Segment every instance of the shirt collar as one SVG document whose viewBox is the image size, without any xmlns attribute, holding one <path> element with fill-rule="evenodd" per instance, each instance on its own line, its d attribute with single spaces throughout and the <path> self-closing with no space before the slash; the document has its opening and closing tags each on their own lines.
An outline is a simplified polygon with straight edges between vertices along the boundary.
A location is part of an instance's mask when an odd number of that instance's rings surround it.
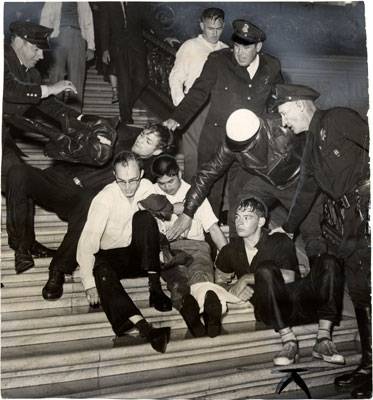
<svg viewBox="0 0 373 400">
<path fill-rule="evenodd" d="M 259 65 L 259 63 L 260 59 L 258 53 L 255 58 L 247 68 L 247 72 L 249 73 L 251 79 L 253 79 L 258 69 Z"/>
</svg>

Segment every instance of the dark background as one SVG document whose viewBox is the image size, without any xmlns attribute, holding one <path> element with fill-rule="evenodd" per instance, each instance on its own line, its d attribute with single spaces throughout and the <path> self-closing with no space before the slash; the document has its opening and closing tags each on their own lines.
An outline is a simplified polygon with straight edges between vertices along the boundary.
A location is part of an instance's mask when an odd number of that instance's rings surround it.
<svg viewBox="0 0 373 400">
<path fill-rule="evenodd" d="M 231 23 L 235 18 L 245 18 L 262 28 L 267 34 L 266 51 L 278 56 L 285 53 L 292 53 L 310 55 L 366 56 L 365 8 L 363 1 L 345 5 L 339 5 L 339 1 L 332 4 L 321 2 L 312 3 L 300 2 L 157 2 L 152 3 L 138 2 L 139 11 L 143 16 L 147 26 L 153 29 L 160 38 L 175 37 L 182 41 L 197 35 L 199 31 L 199 17 L 204 8 L 214 6 L 222 8 L 226 14 L 226 27 L 222 39 L 228 43 L 232 32 Z M 9 23 L 15 19 L 28 19 L 38 22 L 43 2 L 24 2 L 14 3 L 6 2 L 4 9 L 4 28 L 7 34 Z"/>
</svg>

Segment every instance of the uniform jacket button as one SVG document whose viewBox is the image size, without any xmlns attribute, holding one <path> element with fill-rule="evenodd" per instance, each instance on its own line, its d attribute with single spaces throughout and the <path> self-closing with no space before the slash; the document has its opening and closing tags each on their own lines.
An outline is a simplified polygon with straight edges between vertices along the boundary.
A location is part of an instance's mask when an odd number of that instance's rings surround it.
<svg viewBox="0 0 373 400">
<path fill-rule="evenodd" d="M 250 95 L 249 97 L 247 97 L 248 100 L 252 100 L 251 99 Z"/>
<path fill-rule="evenodd" d="M 215 122 L 214 125 L 216 128 L 218 125 L 218 123 Z"/>
</svg>

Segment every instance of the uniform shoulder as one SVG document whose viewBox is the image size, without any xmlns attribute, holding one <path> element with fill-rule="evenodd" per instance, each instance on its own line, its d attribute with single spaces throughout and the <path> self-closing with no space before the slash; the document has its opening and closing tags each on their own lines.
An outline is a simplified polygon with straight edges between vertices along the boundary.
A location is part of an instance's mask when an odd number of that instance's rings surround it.
<svg viewBox="0 0 373 400">
<path fill-rule="evenodd" d="M 210 59 L 214 59 L 229 58 L 232 56 L 232 49 L 228 47 L 218 50 L 214 51 L 210 53 L 208 58 Z"/>
<path fill-rule="evenodd" d="M 276 66 L 280 67 L 280 60 L 277 58 L 267 53 L 262 53 L 261 55 L 268 65 L 269 64 L 271 66 Z"/>
</svg>

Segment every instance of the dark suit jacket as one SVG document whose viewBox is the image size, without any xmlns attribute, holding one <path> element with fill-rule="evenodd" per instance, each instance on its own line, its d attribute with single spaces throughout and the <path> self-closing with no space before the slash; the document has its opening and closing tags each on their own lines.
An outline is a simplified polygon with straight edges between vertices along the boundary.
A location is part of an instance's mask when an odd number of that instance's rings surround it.
<svg viewBox="0 0 373 400">
<path fill-rule="evenodd" d="M 140 3 L 134 2 L 129 2 L 125 5 L 126 13 L 126 25 L 124 18 L 122 8 L 120 2 L 106 2 L 102 5 L 101 12 L 101 40 L 102 50 L 112 49 L 114 47 L 131 47 L 136 49 L 139 51 L 145 51 L 144 41 L 142 36 L 143 22 L 139 14 L 138 9 Z"/>
</svg>

